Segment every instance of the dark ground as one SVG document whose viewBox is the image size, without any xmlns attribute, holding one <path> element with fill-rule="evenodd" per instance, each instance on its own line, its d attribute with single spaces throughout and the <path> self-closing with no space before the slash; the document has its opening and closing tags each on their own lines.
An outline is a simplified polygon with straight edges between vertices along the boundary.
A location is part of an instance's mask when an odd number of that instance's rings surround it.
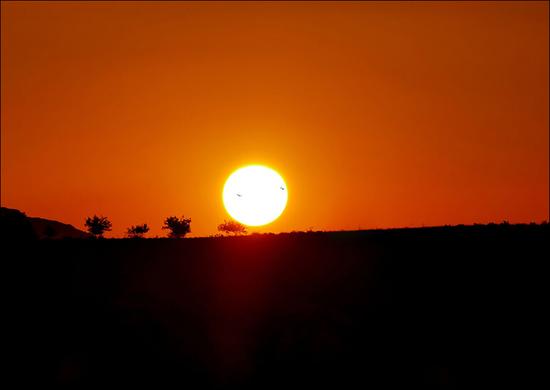
<svg viewBox="0 0 550 390">
<path fill-rule="evenodd" d="M 4 264 L 17 264 L 16 271 L 4 271 L 4 277 L 14 284 L 6 298 L 17 308 L 14 316 L 16 352 L 11 359 L 21 371 L 20 382 L 91 387 L 144 385 L 151 388 L 171 386 L 193 388 L 250 386 L 255 388 L 310 387 L 317 386 L 371 388 L 466 388 L 515 383 L 525 385 L 537 375 L 538 326 L 548 306 L 541 293 L 546 280 L 540 264 L 548 261 L 548 225 L 502 226 L 498 225 L 373 231 L 267 235 L 234 238 L 118 240 L 49 240 L 3 243 Z"/>
</svg>

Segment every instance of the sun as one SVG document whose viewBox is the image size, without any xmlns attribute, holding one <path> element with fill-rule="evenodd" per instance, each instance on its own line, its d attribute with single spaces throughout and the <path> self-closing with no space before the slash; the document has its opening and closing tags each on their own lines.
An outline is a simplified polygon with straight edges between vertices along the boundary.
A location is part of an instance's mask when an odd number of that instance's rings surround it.
<svg viewBox="0 0 550 390">
<path fill-rule="evenodd" d="M 282 177 L 273 169 L 260 165 L 251 165 L 239 169 L 232 173 L 228 178 L 225 183 L 223 191 L 223 201 L 225 208 L 231 217 L 241 223 L 250 226 L 258 226 L 265 225 L 277 219 L 283 212 L 287 204 L 288 194 L 286 185 Z"/>
</svg>

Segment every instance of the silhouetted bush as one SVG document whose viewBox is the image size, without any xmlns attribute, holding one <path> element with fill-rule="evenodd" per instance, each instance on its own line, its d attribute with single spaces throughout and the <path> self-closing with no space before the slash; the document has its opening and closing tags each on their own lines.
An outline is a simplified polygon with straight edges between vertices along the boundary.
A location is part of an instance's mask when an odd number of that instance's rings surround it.
<svg viewBox="0 0 550 390">
<path fill-rule="evenodd" d="M 141 225 L 135 225 L 137 226 L 132 225 L 131 227 L 127 229 L 127 234 L 129 238 L 142 238 L 145 233 L 149 232 L 149 228 L 147 224 L 143 224 Z"/>
<path fill-rule="evenodd" d="M 230 220 L 228 221 L 224 220 L 223 224 L 218 225 L 218 231 L 228 234 L 238 235 L 242 235 L 247 233 L 246 226 L 234 220 Z"/>
<path fill-rule="evenodd" d="M 162 229 L 170 230 L 169 237 L 174 238 L 183 238 L 186 234 L 191 232 L 190 226 L 191 220 L 190 218 L 184 218 L 184 216 L 180 219 L 175 216 L 170 216 L 164 221 L 164 225 Z"/>
<path fill-rule="evenodd" d="M 112 224 L 106 217 L 94 215 L 93 217 L 87 217 L 85 224 L 87 231 L 97 238 L 103 238 L 104 231 L 111 231 Z"/>
</svg>

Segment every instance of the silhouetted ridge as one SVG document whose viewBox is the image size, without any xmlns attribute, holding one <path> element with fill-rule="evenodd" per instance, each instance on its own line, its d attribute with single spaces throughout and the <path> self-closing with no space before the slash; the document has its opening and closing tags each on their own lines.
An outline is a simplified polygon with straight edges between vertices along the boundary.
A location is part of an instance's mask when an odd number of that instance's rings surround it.
<svg viewBox="0 0 550 390">
<path fill-rule="evenodd" d="M 63 223 L 53 220 L 35 217 L 27 217 L 26 214 L 18 210 L 2 207 L 0 213 L 0 231 L 3 239 L 29 240 L 38 239 L 54 239 L 77 238 L 89 238 L 89 234 L 76 228 L 72 225 Z"/>
</svg>

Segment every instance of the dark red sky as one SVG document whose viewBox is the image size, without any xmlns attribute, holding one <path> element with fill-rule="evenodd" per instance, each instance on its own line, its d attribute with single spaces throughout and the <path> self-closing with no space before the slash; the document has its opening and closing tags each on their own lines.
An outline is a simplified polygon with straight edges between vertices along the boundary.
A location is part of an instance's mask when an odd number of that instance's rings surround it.
<svg viewBox="0 0 550 390">
<path fill-rule="evenodd" d="M 1 55 L 2 205 L 20 209 L 31 215 L 56 219 L 81 227 L 86 216 L 96 213 L 108 216 L 113 222 L 112 236 L 121 236 L 128 225 L 147 222 L 156 236 L 165 217 L 172 214 L 191 216 L 194 236 L 214 234 L 218 223 L 227 217 L 220 197 L 226 176 L 242 165 L 261 162 L 278 170 L 288 183 L 289 203 L 279 221 L 257 230 L 278 232 L 312 228 L 325 230 L 450 224 L 498 221 L 525 222 L 548 219 L 549 175 L 548 2 L 491 2 L 425 2 L 284 3 L 94 2 L 58 3 L 2 2 Z"/>
</svg>

